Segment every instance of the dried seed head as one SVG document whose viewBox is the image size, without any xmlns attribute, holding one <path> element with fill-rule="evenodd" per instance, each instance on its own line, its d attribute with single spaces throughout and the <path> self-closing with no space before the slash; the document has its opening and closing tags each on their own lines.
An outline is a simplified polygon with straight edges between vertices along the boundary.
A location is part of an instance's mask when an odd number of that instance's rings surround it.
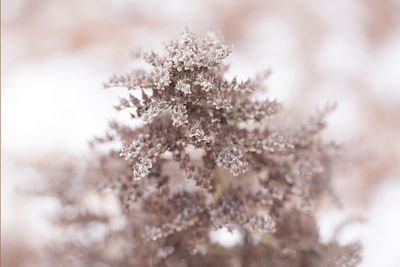
<svg viewBox="0 0 400 267">
<path fill-rule="evenodd" d="M 187 111 L 185 105 L 181 104 L 177 104 L 171 108 L 172 122 L 175 127 L 179 127 L 188 123 L 188 116 Z"/>
<path fill-rule="evenodd" d="M 247 171 L 248 162 L 246 161 L 242 152 L 239 147 L 233 144 L 233 143 L 229 143 L 231 144 L 226 145 L 218 155 L 216 162 L 219 167 L 222 167 L 228 170 L 235 176 L 236 176 Z"/>
<path fill-rule="evenodd" d="M 186 83 L 181 80 L 179 80 L 176 85 L 176 90 L 182 92 L 186 95 L 191 93 L 191 86 L 187 83 Z"/>
</svg>

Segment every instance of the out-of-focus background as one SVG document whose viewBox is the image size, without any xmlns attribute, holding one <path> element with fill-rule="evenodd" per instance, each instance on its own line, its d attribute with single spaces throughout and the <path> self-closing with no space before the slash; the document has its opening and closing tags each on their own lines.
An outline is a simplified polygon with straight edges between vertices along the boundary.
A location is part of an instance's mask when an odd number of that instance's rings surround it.
<svg viewBox="0 0 400 267">
<path fill-rule="evenodd" d="M 259 0 L 235 1 L 131 0 L 3 0 L 1 14 L 1 133 L 2 137 L 1 150 L 1 205 L 2 251 L 20 245 L 18 252 L 31 256 L 43 244 L 50 233 L 45 217 L 54 207 L 38 200 L 29 200 L 20 195 L 20 187 L 34 183 L 34 172 L 26 163 L 51 161 L 64 157 L 85 158 L 88 154 L 87 141 L 96 134 L 101 134 L 107 126 L 108 120 L 115 117 L 114 105 L 119 91 L 102 90 L 102 83 L 112 74 L 127 70 L 130 66 L 129 53 L 132 48 L 141 47 L 159 49 L 165 41 L 178 36 L 186 26 L 201 33 L 210 30 L 218 30 L 225 38 L 226 43 L 233 45 L 233 53 L 229 59 L 232 73 L 243 78 L 268 68 L 273 72 L 267 83 L 270 95 L 282 101 L 286 109 L 303 116 L 328 102 L 336 102 L 339 108 L 328 118 L 329 126 L 324 136 L 350 145 L 359 152 L 360 162 L 351 171 L 344 174 L 335 186 L 344 204 L 343 209 L 325 208 L 319 214 L 322 238 L 329 239 L 334 229 L 348 218 L 359 218 L 340 234 L 342 242 L 360 239 L 364 247 L 361 267 L 400 267 L 400 229 L 400 0 L 327 0 L 263 1 Z M 21 258 L 21 267 L 24 257 L 8 253 L 9 257 Z"/>
</svg>

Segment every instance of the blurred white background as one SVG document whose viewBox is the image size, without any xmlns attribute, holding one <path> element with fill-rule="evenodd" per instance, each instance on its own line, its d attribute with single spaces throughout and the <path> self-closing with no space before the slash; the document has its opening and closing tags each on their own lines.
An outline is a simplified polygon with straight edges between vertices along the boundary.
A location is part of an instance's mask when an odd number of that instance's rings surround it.
<svg viewBox="0 0 400 267">
<path fill-rule="evenodd" d="M 24 164 L 39 159 L 47 160 L 62 155 L 85 157 L 88 152 L 87 140 L 103 132 L 109 119 L 116 117 L 113 107 L 119 91 L 102 90 L 102 83 L 112 74 L 129 69 L 129 50 L 139 46 L 157 49 L 166 41 L 176 36 L 187 26 L 197 31 L 218 30 L 234 48 L 230 58 L 231 72 L 240 77 L 247 77 L 268 67 L 273 71 L 268 83 L 270 94 L 283 102 L 288 111 L 304 115 L 327 102 L 338 102 L 338 109 L 330 118 L 326 137 L 343 142 L 357 142 L 361 150 L 371 151 L 373 155 L 370 160 L 357 166 L 338 183 L 337 189 L 345 205 L 343 210 L 328 208 L 320 211 L 321 235 L 328 240 L 334 228 L 348 217 L 356 215 L 364 217 L 364 222 L 352 225 L 341 234 L 342 242 L 360 238 L 364 246 L 362 267 L 400 267 L 400 226 L 400 75 L 400 0 L 347 0 L 325 1 L 318 0 L 272 1 L 251 0 L 245 1 L 183 1 L 65 0 L 3 0 L 2 5 L 1 103 L 2 165 L 1 207 L 2 211 L 2 232 L 31 236 L 31 240 L 40 240 L 47 233 L 44 215 L 51 207 L 27 201 L 19 196 L 18 189 L 24 183 L 31 183 L 33 174 Z"/>
</svg>

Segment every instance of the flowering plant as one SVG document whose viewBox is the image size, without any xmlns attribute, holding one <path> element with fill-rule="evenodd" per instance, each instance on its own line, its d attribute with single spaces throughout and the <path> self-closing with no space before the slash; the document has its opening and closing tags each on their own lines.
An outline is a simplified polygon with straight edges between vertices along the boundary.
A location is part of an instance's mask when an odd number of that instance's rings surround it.
<svg viewBox="0 0 400 267">
<path fill-rule="evenodd" d="M 317 136 L 325 125 L 324 116 L 334 107 L 328 106 L 304 122 L 290 127 L 283 127 L 275 117 L 282 105 L 274 99 L 256 100 L 255 93 L 264 89 L 263 80 L 268 76 L 268 72 L 245 81 L 226 78 L 227 65 L 222 62 L 231 52 L 231 48 L 223 44 L 216 35 L 210 34 L 203 38 L 186 30 L 179 39 L 165 45 L 165 54 L 142 52 L 134 54 L 152 66 L 150 70 L 139 69 L 123 75 L 113 76 L 104 87 L 126 87 L 129 94 L 120 100 L 117 109 L 129 111 L 133 119 L 139 119 L 144 122 L 139 128 L 112 122 L 106 136 L 93 139 L 92 146 L 98 148 L 112 142 L 120 145 L 107 154 L 100 153 L 99 161 L 89 167 L 80 186 L 89 190 L 111 188 L 116 193 L 125 223 L 116 231 L 109 217 L 93 213 L 79 205 L 79 197 L 66 190 L 59 190 L 59 196 L 69 209 L 77 209 L 74 218 L 66 216 L 61 220 L 64 225 L 78 224 L 79 232 L 86 232 L 94 222 L 108 226 L 101 240 L 86 240 L 76 245 L 66 242 L 62 250 L 53 249 L 52 255 L 67 265 L 72 261 L 92 266 L 99 264 L 103 266 L 320 266 L 355 266 L 359 260 L 359 248 L 357 244 L 341 246 L 335 241 L 325 244 L 320 242 L 313 211 L 322 195 L 334 196 L 330 186 L 332 171 L 339 148 L 336 143 L 323 141 Z M 210 233 L 221 228 L 238 232 L 242 241 L 232 247 L 224 247 L 213 242 L 209 237 Z M 67 248 L 72 253 L 64 253 Z"/>
</svg>

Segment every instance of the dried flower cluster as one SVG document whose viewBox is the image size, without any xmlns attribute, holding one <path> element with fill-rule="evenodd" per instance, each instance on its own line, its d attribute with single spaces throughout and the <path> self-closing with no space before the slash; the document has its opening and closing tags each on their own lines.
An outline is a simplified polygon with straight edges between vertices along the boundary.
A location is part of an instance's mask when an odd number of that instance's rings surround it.
<svg viewBox="0 0 400 267">
<path fill-rule="evenodd" d="M 139 70 L 111 78 L 106 87 L 127 87 L 130 96 L 122 99 L 116 108 L 129 111 L 134 119 L 140 119 L 146 123 L 137 128 L 112 122 L 106 136 L 93 141 L 94 148 L 113 142 L 121 144 L 121 149 L 100 155 L 100 159 L 84 174 L 88 191 L 93 190 L 93 183 L 102 188 L 112 188 L 119 201 L 125 222 L 122 228 L 114 229 L 108 216 L 94 215 L 80 204 L 79 197 L 65 196 L 63 190 L 58 191 L 60 199 L 69 198 L 65 202 L 69 211 L 76 210 L 75 216 L 65 216 L 63 224 L 75 226 L 77 236 L 87 236 L 86 240 L 73 240 L 72 235 L 62 248 L 53 247 L 51 253 L 59 266 L 275 266 L 283 267 L 324 266 L 356 266 L 359 260 L 359 245 L 340 246 L 334 241 L 328 244 L 321 244 L 312 211 L 322 194 L 331 193 L 330 186 L 331 173 L 338 147 L 335 143 L 325 143 L 318 138 L 318 133 L 325 127 L 324 116 L 333 107 L 327 107 L 304 123 L 289 128 L 281 126 L 272 116 L 279 112 L 281 104 L 274 100 L 255 101 L 253 95 L 258 90 L 263 89 L 263 80 L 269 73 L 244 81 L 225 79 L 227 67 L 222 62 L 231 52 L 229 47 L 221 43 L 215 35 L 210 34 L 202 39 L 187 30 L 181 38 L 166 45 L 164 54 L 149 52 L 139 53 L 140 58 L 152 66 L 151 71 Z M 230 249 L 209 241 L 210 232 L 220 228 L 240 231 L 243 241 Z M 94 223 L 107 229 L 101 239 L 90 240 L 90 230 Z"/>
</svg>

